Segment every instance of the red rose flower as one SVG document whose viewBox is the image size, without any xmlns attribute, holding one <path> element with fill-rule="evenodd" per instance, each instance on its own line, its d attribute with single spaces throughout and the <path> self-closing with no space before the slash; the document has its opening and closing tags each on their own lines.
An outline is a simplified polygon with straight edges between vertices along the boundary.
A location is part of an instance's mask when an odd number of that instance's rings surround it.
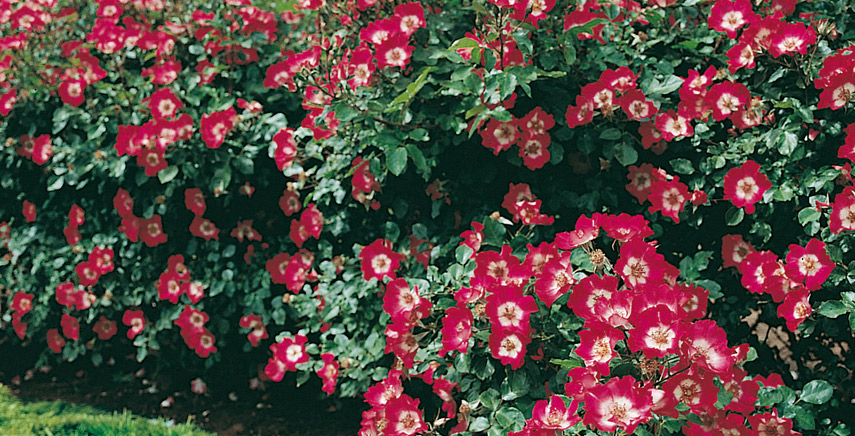
<svg viewBox="0 0 855 436">
<path fill-rule="evenodd" d="M 83 286 L 94 286 L 97 282 L 100 276 L 100 271 L 93 262 L 85 261 L 87 262 L 82 262 L 76 266 L 75 271 L 78 277 L 78 282 Z"/>
<path fill-rule="evenodd" d="M 168 235 L 163 232 L 162 221 L 160 215 L 154 215 L 151 217 L 141 221 L 140 226 L 141 233 L 140 234 L 140 239 L 149 247 L 154 247 L 163 243 L 166 243 L 168 239 Z"/>
<path fill-rule="evenodd" d="M 533 429 L 540 430 L 562 431 L 568 429 L 580 421 L 581 417 L 577 415 L 578 401 L 572 399 L 569 408 L 561 397 L 557 395 L 553 395 L 547 400 L 537 401 L 534 406 L 531 420 L 526 423 L 531 425 Z"/>
<path fill-rule="evenodd" d="M 65 337 L 72 340 L 79 340 L 79 321 L 73 316 L 66 313 L 62 315 L 61 322 L 62 332 Z"/>
<path fill-rule="evenodd" d="M 652 204 L 648 209 L 650 213 L 661 211 L 662 215 L 672 218 L 675 223 L 679 223 L 679 214 L 684 208 L 685 204 L 691 197 L 688 191 L 688 187 L 682 183 L 681 184 L 676 177 L 669 181 L 665 181 L 657 180 L 652 183 L 650 192 L 648 199 Z"/>
<path fill-rule="evenodd" d="M 85 99 L 83 92 L 87 85 L 84 79 L 82 78 L 73 79 L 69 78 L 60 83 L 58 87 L 58 92 L 63 103 L 67 104 L 73 107 L 77 107 L 81 105 Z"/>
<path fill-rule="evenodd" d="M 219 148 L 223 143 L 226 137 L 234 127 L 236 116 L 236 111 L 231 107 L 226 110 L 203 115 L 201 120 L 200 127 L 203 140 L 208 148 Z"/>
<path fill-rule="evenodd" d="M 49 348 L 53 353 L 58 354 L 62 352 L 62 348 L 65 346 L 66 342 L 62 337 L 57 329 L 53 328 L 48 330 L 46 335 L 47 337 L 47 343 Z"/>
<path fill-rule="evenodd" d="M 404 34 L 397 34 L 390 37 L 375 47 L 375 59 L 379 68 L 382 68 L 387 66 L 404 68 L 409 63 L 410 57 L 415 48 L 409 45 L 408 37 Z"/>
<path fill-rule="evenodd" d="M 274 159 L 279 170 L 281 171 L 292 166 L 293 162 L 296 157 L 297 151 L 297 145 L 294 136 L 294 130 L 287 128 L 283 128 L 273 136 L 273 141 L 276 146 L 274 150 Z"/>
<path fill-rule="evenodd" d="M 34 204 L 24 199 L 23 203 L 22 212 L 25 218 L 25 221 L 28 223 L 35 221 L 36 217 L 36 208 Z"/>
<path fill-rule="evenodd" d="M 395 273 L 403 256 L 392 251 L 390 242 L 388 240 L 378 239 L 371 244 L 362 248 L 359 255 L 361 262 L 361 268 L 365 281 L 375 277 L 382 282 L 383 277 L 395 278 Z"/>
<path fill-rule="evenodd" d="M 787 276 L 791 279 L 804 282 L 806 288 L 810 291 L 816 290 L 820 288 L 830 275 L 835 265 L 826 251 L 824 242 L 814 238 L 808 242 L 806 248 L 793 244 L 789 246 L 789 252 L 786 258 L 787 263 L 785 268 Z"/>
<path fill-rule="evenodd" d="M 593 426 L 604 432 L 613 432 L 620 429 L 627 434 L 633 433 L 637 426 L 651 419 L 652 400 L 643 389 L 636 385 L 636 381 L 631 375 L 619 378 L 612 378 L 604 385 L 599 385 L 592 387 L 585 393 L 584 400 L 585 415 L 582 422 L 588 426 Z"/>
<path fill-rule="evenodd" d="M 726 32 L 729 39 L 736 39 L 736 33 L 739 28 L 752 23 L 758 20 L 759 16 L 753 12 L 751 3 L 747 0 L 716 0 L 711 9 L 707 19 L 707 23 L 710 28 L 720 32 Z"/>
<path fill-rule="evenodd" d="M 201 217 L 204 213 L 206 208 L 205 198 L 200 188 L 189 188 L 184 191 L 185 197 L 185 207 L 194 213 L 197 217 Z"/>
<path fill-rule="evenodd" d="M 321 356 L 323 363 L 322 367 L 315 372 L 323 381 L 322 390 L 331 396 L 335 391 L 336 380 L 339 374 L 339 364 L 332 353 L 322 353 Z"/>
<path fill-rule="evenodd" d="M 441 331 L 442 339 L 442 348 L 439 352 L 440 357 L 444 357 L 449 351 L 457 351 L 465 354 L 468 350 L 469 340 L 472 336 L 472 326 L 474 319 L 471 311 L 463 304 L 458 303 L 458 305 L 447 309 L 442 320 L 442 327 Z"/>
<path fill-rule="evenodd" d="M 102 315 L 93 327 L 93 330 L 96 334 L 100 340 L 108 340 L 112 338 L 117 332 L 117 327 L 116 322 L 108 319 Z"/>
<path fill-rule="evenodd" d="M 32 157 L 33 162 L 39 165 L 46 163 L 49 160 L 53 153 L 53 149 L 50 137 L 47 135 L 40 135 L 34 139 Z"/>
<path fill-rule="evenodd" d="M 247 338 L 253 347 L 257 347 L 260 341 L 268 338 L 268 334 L 264 324 L 260 316 L 254 314 L 250 314 L 241 318 L 239 326 L 242 328 L 251 329 L 247 335 Z"/>
<path fill-rule="evenodd" d="M 170 88 L 161 88 L 153 93 L 147 100 L 152 117 L 156 120 L 165 120 L 174 118 L 177 114 L 177 111 L 184 105 L 174 94 Z"/>
<path fill-rule="evenodd" d="M 754 213 L 754 204 L 761 200 L 764 193 L 771 188 L 771 183 L 765 175 L 759 172 L 760 166 L 756 162 L 749 160 L 739 167 L 731 169 L 724 177 L 724 199 L 729 200 L 737 207 L 744 207 L 746 213 L 750 214 Z"/>
<path fill-rule="evenodd" d="M 189 228 L 192 235 L 207 240 L 208 241 L 212 239 L 217 240 L 220 230 L 209 220 L 199 216 L 195 216 Z"/>
</svg>

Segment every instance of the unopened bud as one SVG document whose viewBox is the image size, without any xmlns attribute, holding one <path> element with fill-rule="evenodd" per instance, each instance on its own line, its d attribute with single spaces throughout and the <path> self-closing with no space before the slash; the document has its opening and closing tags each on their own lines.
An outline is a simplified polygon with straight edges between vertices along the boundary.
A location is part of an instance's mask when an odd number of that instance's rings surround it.
<svg viewBox="0 0 855 436">
<path fill-rule="evenodd" d="M 605 255 L 604 252 L 600 249 L 596 249 L 590 253 L 590 259 L 593 264 L 598 265 L 602 263 L 605 259 Z"/>
<path fill-rule="evenodd" d="M 291 294 L 285 294 L 282 296 L 282 300 L 283 304 L 290 304 L 293 298 L 293 295 Z"/>
<path fill-rule="evenodd" d="M 835 39 L 837 35 L 836 23 L 827 20 L 820 20 L 817 24 L 816 28 L 818 33 L 822 35 L 827 36 L 831 39 Z"/>
</svg>

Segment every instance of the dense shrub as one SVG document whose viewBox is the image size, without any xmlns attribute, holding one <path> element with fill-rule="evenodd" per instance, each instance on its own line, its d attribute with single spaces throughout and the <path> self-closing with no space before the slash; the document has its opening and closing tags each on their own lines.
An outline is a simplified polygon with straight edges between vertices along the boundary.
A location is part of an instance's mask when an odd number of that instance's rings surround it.
<svg viewBox="0 0 855 436">
<path fill-rule="evenodd" d="M 534 0 L 295 2 L 117 0 L 81 1 L 0 2 L 3 138 L 0 203 L 5 340 L 44 350 L 36 366 L 88 357 L 96 365 L 128 355 L 203 372 L 217 365 L 259 383 L 323 378 L 326 393 L 366 397 L 362 434 L 620 432 L 646 434 L 850 434 L 855 303 L 850 247 L 855 220 L 850 160 L 855 159 L 855 34 L 853 8 L 846 0 L 584 1 Z"/>
</svg>

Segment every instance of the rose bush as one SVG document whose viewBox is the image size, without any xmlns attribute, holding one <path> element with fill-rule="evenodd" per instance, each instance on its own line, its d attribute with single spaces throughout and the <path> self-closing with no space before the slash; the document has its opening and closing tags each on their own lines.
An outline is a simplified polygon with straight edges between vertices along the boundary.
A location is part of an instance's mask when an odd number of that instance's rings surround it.
<svg viewBox="0 0 855 436">
<path fill-rule="evenodd" d="M 5 341 L 43 350 L 36 367 L 87 357 L 95 366 L 128 356 L 200 372 L 225 367 L 257 384 L 321 377 L 325 393 L 366 398 L 361 434 L 581 434 L 585 432 L 657 434 L 850 434 L 855 316 L 851 251 L 855 199 L 851 169 L 855 146 L 855 13 L 847 0 L 800 2 L 794 0 L 504 1 L 323 1 L 0 0 L 0 132 L 5 140 L 0 159 L 0 271 Z"/>
</svg>

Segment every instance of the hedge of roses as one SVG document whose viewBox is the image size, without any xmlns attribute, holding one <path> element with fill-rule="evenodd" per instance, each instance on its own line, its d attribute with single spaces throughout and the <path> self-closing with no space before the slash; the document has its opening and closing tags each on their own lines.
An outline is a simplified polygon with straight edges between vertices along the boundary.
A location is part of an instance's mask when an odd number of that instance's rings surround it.
<svg viewBox="0 0 855 436">
<path fill-rule="evenodd" d="M 853 243 L 855 191 L 850 165 L 855 161 L 855 10 L 847 0 L 612 0 L 332 1 L 0 0 L 0 172 L 0 290 L 4 293 L 2 341 L 42 351 L 37 368 L 86 358 L 96 365 L 129 357 L 200 373 L 224 367 L 255 386 L 320 378 L 328 395 L 365 396 L 362 435 L 465 434 L 549 435 L 594 433 L 720 435 L 848 434 L 852 424 L 855 310 Z"/>
</svg>

